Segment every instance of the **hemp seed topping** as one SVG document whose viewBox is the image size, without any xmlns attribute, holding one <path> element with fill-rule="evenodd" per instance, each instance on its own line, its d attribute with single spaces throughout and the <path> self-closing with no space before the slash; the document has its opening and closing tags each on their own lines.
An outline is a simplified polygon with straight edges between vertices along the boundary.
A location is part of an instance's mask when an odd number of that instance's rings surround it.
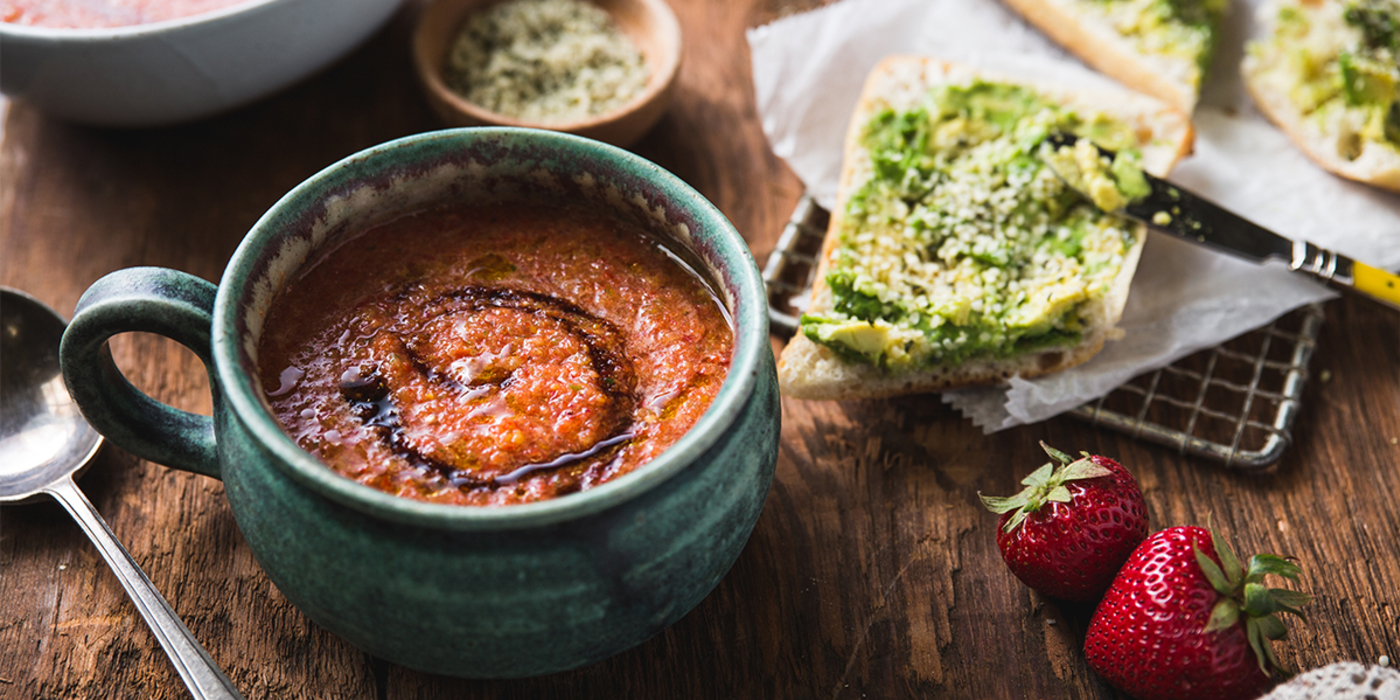
<svg viewBox="0 0 1400 700">
<path fill-rule="evenodd" d="M 507 0 L 468 19 L 450 50 L 445 71 L 447 85 L 466 99 L 489 110 L 512 118 L 547 123 L 571 122 L 602 114 L 625 104 L 644 90 L 650 73 L 640 52 L 618 28 L 604 10 L 584 0 Z"/>
</svg>

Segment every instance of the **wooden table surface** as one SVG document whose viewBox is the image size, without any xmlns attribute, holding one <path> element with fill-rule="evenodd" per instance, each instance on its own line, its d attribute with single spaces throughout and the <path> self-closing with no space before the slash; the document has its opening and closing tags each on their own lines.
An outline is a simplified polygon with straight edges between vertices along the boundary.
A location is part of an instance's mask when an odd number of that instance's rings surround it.
<svg viewBox="0 0 1400 700">
<path fill-rule="evenodd" d="M 1331 301 L 1292 445 L 1276 469 L 1244 475 L 1064 417 L 987 436 L 932 396 L 839 404 L 784 400 L 782 441 L 775 483 L 751 540 L 728 576 L 693 612 L 645 644 L 591 667 L 541 678 L 485 682 L 427 675 L 374 659 L 314 625 L 283 598 L 256 565 L 231 516 L 219 482 L 157 466 L 107 448 L 79 484 L 208 651 L 249 699 L 320 698 L 1116 698 L 1085 664 L 1080 646 L 1092 609 L 1038 597 L 1010 576 L 993 544 L 996 518 L 978 506 L 977 491 L 1009 495 L 1023 476 L 1044 461 L 1036 441 L 1118 457 L 1135 472 L 1145 492 L 1154 529 L 1213 521 L 1241 552 L 1273 551 L 1297 556 L 1304 568 L 1301 585 L 1317 595 L 1310 617 L 1278 648 L 1283 661 L 1304 669 L 1343 659 L 1400 658 L 1400 357 L 1400 315 L 1361 301 Z M 69 316 L 82 290 L 105 273 L 135 264 L 172 267 L 216 281 L 242 234 L 285 190 L 337 159 L 381 141 L 438 127 L 411 78 L 405 40 L 416 7 L 410 5 L 383 33 L 330 70 L 257 105 L 194 125 L 147 131 L 105 131 L 59 124 L 18 103 L 10 108 L 0 160 L 0 284 L 22 288 Z M 146 699 L 188 697 L 178 677 L 97 552 L 57 504 L 0 507 L 0 699 Z M 767 148 L 754 107 L 745 29 L 821 3 L 816 0 L 672 0 L 687 39 L 678 92 L 666 119 L 633 149 L 679 175 L 718 205 L 764 260 L 801 192 L 801 184 Z M 205 373 L 192 353 L 162 338 L 134 334 L 114 340 L 114 353 L 130 379 L 153 396 L 187 410 L 209 411 Z"/>
</svg>

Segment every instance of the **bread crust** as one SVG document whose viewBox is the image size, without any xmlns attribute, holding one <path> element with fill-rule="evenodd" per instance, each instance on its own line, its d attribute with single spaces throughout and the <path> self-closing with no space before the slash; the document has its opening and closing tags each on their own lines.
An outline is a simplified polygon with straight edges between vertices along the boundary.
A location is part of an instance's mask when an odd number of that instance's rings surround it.
<svg viewBox="0 0 1400 700">
<path fill-rule="evenodd" d="M 1199 85 L 1192 84 L 1188 77 L 1194 66 L 1190 60 L 1143 53 L 1099 16 L 1086 13 L 1074 4 L 1065 0 L 1003 0 L 1027 21 L 1094 69 L 1133 89 L 1155 97 L 1189 114 L 1199 100 Z"/>
<path fill-rule="evenodd" d="M 869 171 L 869 156 L 860 145 L 862 132 L 870 117 L 885 106 L 910 106 L 931 88 L 941 84 L 964 84 L 976 79 L 1025 85 L 1061 103 L 1087 107 L 1114 114 L 1135 127 L 1143 147 L 1143 167 L 1150 173 L 1163 175 L 1190 150 L 1193 134 L 1188 116 L 1179 110 L 1140 94 L 1100 92 L 1026 81 L 925 57 L 891 56 L 882 61 L 869 75 L 846 133 L 845 152 L 836 207 L 831 216 L 814 280 L 809 310 L 824 311 L 833 308 L 833 297 L 826 280 L 848 201 L 858 181 Z M 1014 376 L 1029 378 L 1066 369 L 1086 361 L 1101 350 L 1105 342 L 1122 334 L 1116 327 L 1147 235 L 1140 229 L 1136 244 L 1126 253 L 1120 272 L 1107 292 L 1087 312 L 1092 321 L 1084 338 L 1074 347 L 1049 349 L 1008 359 L 978 359 L 951 366 L 934 366 L 907 373 L 887 374 L 873 365 L 849 362 L 798 332 L 780 354 L 778 366 L 780 388 L 785 395 L 801 399 L 840 400 L 883 397 L 1004 383 Z"/>
</svg>

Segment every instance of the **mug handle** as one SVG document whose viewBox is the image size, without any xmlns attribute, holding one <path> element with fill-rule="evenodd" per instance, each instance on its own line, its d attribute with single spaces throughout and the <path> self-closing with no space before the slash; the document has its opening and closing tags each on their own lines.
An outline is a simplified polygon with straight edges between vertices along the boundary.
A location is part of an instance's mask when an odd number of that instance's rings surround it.
<svg viewBox="0 0 1400 700">
<path fill-rule="evenodd" d="M 85 418 L 112 443 L 141 458 L 190 472 L 220 478 L 214 424 L 210 417 L 179 410 L 153 399 L 134 387 L 115 365 L 107 341 L 117 334 L 137 331 L 155 333 L 177 341 L 195 353 L 205 365 L 216 411 L 222 399 L 212 361 L 211 333 L 216 286 L 190 274 L 159 267 L 136 267 L 118 270 L 98 280 L 84 292 L 63 335 L 60 347 L 60 362 L 65 383 Z"/>
</svg>

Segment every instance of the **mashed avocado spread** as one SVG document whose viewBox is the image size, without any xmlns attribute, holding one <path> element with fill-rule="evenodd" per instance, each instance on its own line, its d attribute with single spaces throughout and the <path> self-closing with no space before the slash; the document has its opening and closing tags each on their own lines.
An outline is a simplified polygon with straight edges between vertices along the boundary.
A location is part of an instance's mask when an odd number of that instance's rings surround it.
<svg viewBox="0 0 1400 700">
<path fill-rule="evenodd" d="M 1338 155 L 1350 161 L 1360 155 L 1362 143 L 1368 141 L 1400 148 L 1400 4 L 1392 0 L 1349 0 L 1311 4 L 1281 4 L 1277 14 L 1272 36 L 1249 47 L 1253 58 L 1267 66 L 1287 88 L 1292 103 L 1326 132 L 1338 134 Z"/>
<path fill-rule="evenodd" d="M 1139 157 L 1136 151 L 1127 151 L 1108 158 L 1089 139 L 1077 139 L 1072 146 L 1067 145 L 1055 148 L 1048 142 L 1041 146 L 1040 157 L 1073 189 L 1088 197 L 1097 208 L 1108 212 L 1116 211 L 1151 194 L 1151 188 L 1142 171 Z"/>
<path fill-rule="evenodd" d="M 1053 129 L 1075 133 L 1123 155 L 1125 164 L 1138 157 L 1132 132 L 1127 125 L 1099 114 L 1084 115 L 1052 103 L 1031 90 L 1011 85 L 976 82 L 933 89 L 917 109 L 879 111 L 865 127 L 862 144 L 871 161 L 871 174 L 849 197 L 826 278 L 834 303 L 833 311 L 803 315 L 800 332 L 844 357 L 895 372 L 983 357 L 1002 358 L 1079 342 L 1085 325 L 1079 311 L 1108 290 L 1139 233 L 1137 228 L 1101 210 L 1066 185 L 1039 157 L 1041 144 Z"/>
</svg>

